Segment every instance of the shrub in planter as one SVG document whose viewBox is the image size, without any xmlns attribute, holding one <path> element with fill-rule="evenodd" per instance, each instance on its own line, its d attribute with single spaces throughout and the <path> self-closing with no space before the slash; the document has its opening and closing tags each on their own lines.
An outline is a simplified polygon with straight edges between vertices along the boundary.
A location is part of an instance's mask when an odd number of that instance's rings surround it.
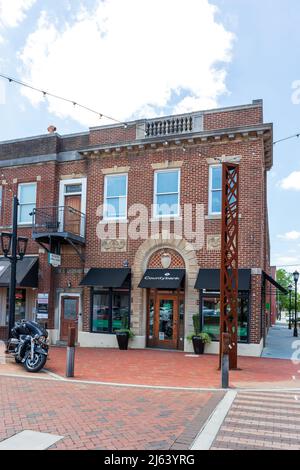
<svg viewBox="0 0 300 470">
<path fill-rule="evenodd" d="M 206 333 L 194 333 L 190 335 L 186 338 L 190 341 L 192 341 L 195 354 L 200 355 L 204 354 L 205 344 L 209 344 L 211 341 L 211 337 Z"/>
<path fill-rule="evenodd" d="M 124 328 L 116 331 L 116 335 L 120 351 L 121 350 L 127 350 L 128 348 L 128 341 L 134 337 L 134 334 L 132 330 Z"/>
</svg>

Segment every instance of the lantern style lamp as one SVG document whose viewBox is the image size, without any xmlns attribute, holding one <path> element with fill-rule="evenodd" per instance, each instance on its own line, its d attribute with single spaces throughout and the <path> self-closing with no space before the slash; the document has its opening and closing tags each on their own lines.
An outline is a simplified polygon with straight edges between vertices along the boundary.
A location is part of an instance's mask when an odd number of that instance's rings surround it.
<svg viewBox="0 0 300 470">
<path fill-rule="evenodd" d="M 5 257 L 8 257 L 9 254 L 11 249 L 12 237 L 12 233 L 2 232 L 1 235 L 1 246 L 3 253 Z"/>
<path fill-rule="evenodd" d="M 18 254 L 21 260 L 23 259 L 26 253 L 27 246 L 28 242 L 28 238 L 26 237 L 18 237 L 17 242 L 17 246 Z"/>
</svg>

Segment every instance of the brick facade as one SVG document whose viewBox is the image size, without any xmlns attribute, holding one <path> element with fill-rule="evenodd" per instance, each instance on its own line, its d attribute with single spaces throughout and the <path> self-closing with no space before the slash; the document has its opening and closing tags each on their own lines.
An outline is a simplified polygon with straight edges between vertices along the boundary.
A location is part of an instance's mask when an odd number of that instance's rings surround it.
<svg viewBox="0 0 300 470">
<path fill-rule="evenodd" d="M 62 179 L 87 178 L 86 229 L 85 246 L 79 248 L 84 260 L 80 258 L 72 246 L 62 245 L 62 265 L 58 268 L 49 267 L 46 253 L 31 237 L 31 227 L 19 227 L 19 234 L 30 237 L 27 254 L 39 255 L 39 292 L 50 292 L 49 328 L 58 329 L 58 293 L 75 292 L 82 294 L 82 319 L 80 327 L 83 332 L 90 332 L 90 289 L 80 287 L 79 283 L 90 267 L 122 267 L 125 259 L 132 268 L 133 281 L 131 312 L 133 326 L 137 335 L 145 335 L 145 299 L 137 286 L 140 274 L 148 267 L 159 267 L 161 254 L 166 251 L 170 252 L 172 260 L 170 268 L 185 267 L 187 271 L 186 289 L 189 294 L 186 305 L 190 315 L 199 310 L 199 294 L 192 285 L 200 268 L 219 268 L 220 250 L 208 247 L 208 235 L 216 236 L 220 234 L 221 226 L 220 217 L 210 217 L 208 208 L 209 166 L 213 160 L 237 156 L 240 160 L 239 263 L 241 268 L 259 269 L 269 272 L 269 243 L 266 192 L 266 175 L 272 164 L 272 125 L 263 123 L 262 102 L 258 100 L 249 105 L 203 113 L 203 128 L 195 132 L 154 136 L 142 139 L 140 130 L 144 120 L 126 124 L 93 128 L 88 132 L 61 137 L 58 133 L 21 140 L 0 143 L 0 163 L 2 174 L 2 201 L 1 222 L 2 230 L 9 230 L 11 218 L 12 194 L 18 192 L 18 184 L 25 182 L 37 182 L 37 208 L 59 205 L 59 184 Z M 201 248 L 189 251 L 187 241 L 181 242 L 175 238 L 164 239 L 164 226 L 159 227 L 156 240 L 148 241 L 127 239 L 125 250 L 105 252 L 97 235 L 97 227 L 100 221 L 97 211 L 98 206 L 103 203 L 105 173 L 111 168 L 116 172 L 125 168 L 128 175 L 128 208 L 135 203 L 144 204 L 149 210 L 149 219 L 152 220 L 151 207 L 153 203 L 154 173 L 156 168 L 169 168 L 174 166 L 181 169 L 180 204 L 204 204 L 204 238 Z M 250 343 L 259 344 L 261 340 L 261 275 L 252 277 L 250 325 Z M 191 316 L 186 321 L 186 330 L 191 328 Z M 175 221 L 170 222 L 170 232 L 173 234 Z M 136 217 L 128 214 L 127 225 Z M 126 224 L 119 224 L 118 229 L 123 229 Z M 186 218 L 183 212 L 182 224 Z"/>
</svg>

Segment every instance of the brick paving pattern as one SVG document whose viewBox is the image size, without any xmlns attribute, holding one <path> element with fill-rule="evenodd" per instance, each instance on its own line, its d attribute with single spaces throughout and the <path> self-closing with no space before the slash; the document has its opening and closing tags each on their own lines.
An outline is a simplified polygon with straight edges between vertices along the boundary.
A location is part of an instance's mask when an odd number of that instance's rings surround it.
<svg viewBox="0 0 300 470">
<path fill-rule="evenodd" d="M 258 392 L 248 391 L 246 392 L 239 392 L 230 409 L 210 450 L 219 450 L 223 449 L 230 450 L 300 450 L 300 392 Z"/>
<path fill-rule="evenodd" d="M 153 385 L 214 388 L 220 387 L 220 372 L 218 368 L 218 355 L 205 355 L 198 357 L 181 352 L 150 350 L 134 350 L 122 351 L 114 349 L 103 349 L 77 348 L 75 362 L 75 379 L 103 381 L 104 382 Z M 289 360 L 248 357 L 239 357 L 238 364 L 239 370 L 230 372 L 230 386 L 235 388 L 300 388 L 300 366 L 294 364 Z M 51 347 L 50 352 L 50 358 L 46 366 L 48 370 L 62 376 L 65 376 L 66 349 Z"/>
<path fill-rule="evenodd" d="M 29 378 L 0 376 L 0 441 L 9 437 L 25 429 L 61 435 L 65 437 L 50 449 L 70 449 L 139 450 L 144 449 L 151 450 L 188 449 L 208 417 L 223 396 L 222 392 L 207 392 L 129 388 L 65 382 L 58 380 L 33 380 Z"/>
</svg>

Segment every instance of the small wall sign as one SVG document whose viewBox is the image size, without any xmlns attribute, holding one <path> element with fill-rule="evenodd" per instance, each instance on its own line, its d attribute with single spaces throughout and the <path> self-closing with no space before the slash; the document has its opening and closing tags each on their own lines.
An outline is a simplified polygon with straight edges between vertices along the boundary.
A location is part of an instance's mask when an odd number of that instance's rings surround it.
<svg viewBox="0 0 300 470">
<path fill-rule="evenodd" d="M 37 297 L 37 301 L 36 316 L 37 319 L 44 319 L 42 320 L 48 319 L 48 310 L 49 298 L 49 294 L 47 293 L 39 293 Z"/>
<path fill-rule="evenodd" d="M 61 265 L 61 255 L 56 254 L 52 253 L 48 253 L 48 263 L 54 267 L 57 267 Z"/>
</svg>

